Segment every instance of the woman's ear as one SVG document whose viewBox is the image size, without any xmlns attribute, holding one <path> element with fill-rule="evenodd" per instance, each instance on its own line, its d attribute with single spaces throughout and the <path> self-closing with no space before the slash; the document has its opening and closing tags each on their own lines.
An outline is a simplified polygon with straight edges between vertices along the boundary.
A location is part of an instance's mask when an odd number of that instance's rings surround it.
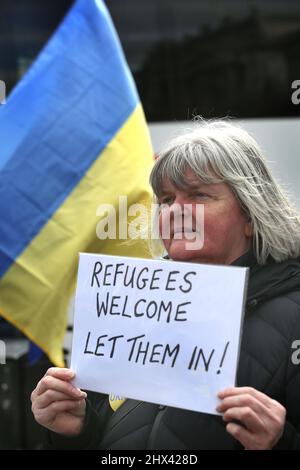
<svg viewBox="0 0 300 470">
<path fill-rule="evenodd" d="M 245 235 L 247 238 L 251 238 L 253 234 L 253 226 L 251 221 L 250 221 L 246 223 L 245 228 Z"/>
</svg>

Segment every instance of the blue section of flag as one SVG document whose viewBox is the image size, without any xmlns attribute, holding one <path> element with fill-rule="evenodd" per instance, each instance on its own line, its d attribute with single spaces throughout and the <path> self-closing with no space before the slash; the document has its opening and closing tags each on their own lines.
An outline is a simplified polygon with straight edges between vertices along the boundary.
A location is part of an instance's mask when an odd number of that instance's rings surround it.
<svg viewBox="0 0 300 470">
<path fill-rule="evenodd" d="M 119 42 L 103 2 L 99 0 L 78 0 L 58 30 L 27 74 L 0 109 L 0 276 L 2 276 L 52 216 L 70 193 L 78 184 L 87 171 L 132 112 L 138 103 L 137 93 L 120 48 Z"/>
<path fill-rule="evenodd" d="M 44 355 L 44 351 L 38 347 L 35 343 L 31 342 L 30 343 L 28 355 L 28 364 L 31 366 L 35 365 L 42 357 Z"/>
</svg>

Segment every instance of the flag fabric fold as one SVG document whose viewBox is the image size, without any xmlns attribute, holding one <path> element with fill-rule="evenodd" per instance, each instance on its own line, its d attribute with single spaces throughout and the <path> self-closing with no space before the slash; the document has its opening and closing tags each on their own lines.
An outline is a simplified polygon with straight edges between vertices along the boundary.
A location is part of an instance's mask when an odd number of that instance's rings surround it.
<svg viewBox="0 0 300 470">
<path fill-rule="evenodd" d="M 55 365 L 63 365 L 62 345 L 65 332 L 67 307 L 74 289 L 79 250 L 84 251 L 141 256 L 148 256 L 143 242 L 125 245 L 117 240 L 98 240 L 96 236 L 97 208 L 101 203 L 111 203 L 117 208 L 119 194 L 128 196 L 128 205 L 138 202 L 150 203 L 148 176 L 154 159 L 144 115 L 134 83 L 123 55 L 119 41 L 104 3 L 99 0 L 78 0 L 25 76 L 13 91 L 0 111 L 0 315 L 17 327 L 45 352 Z"/>
</svg>

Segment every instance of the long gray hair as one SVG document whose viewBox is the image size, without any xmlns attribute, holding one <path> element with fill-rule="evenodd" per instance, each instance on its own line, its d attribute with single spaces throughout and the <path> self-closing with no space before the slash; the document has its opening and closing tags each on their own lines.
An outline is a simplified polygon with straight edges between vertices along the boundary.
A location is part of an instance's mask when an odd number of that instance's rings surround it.
<svg viewBox="0 0 300 470">
<path fill-rule="evenodd" d="M 170 141 L 158 157 L 151 173 L 150 182 L 157 197 L 161 195 L 163 181 L 166 177 L 178 188 L 187 189 L 187 183 L 184 176 L 187 168 L 191 169 L 202 181 L 209 184 L 223 182 L 229 185 L 236 197 L 242 209 L 252 223 L 253 240 L 253 249 L 259 264 L 265 264 L 270 255 L 276 262 L 300 256 L 300 218 L 296 209 L 284 193 L 282 189 L 272 176 L 257 142 L 244 130 L 237 126 L 223 120 L 205 121 L 201 119 L 195 123 L 194 127 Z"/>
</svg>

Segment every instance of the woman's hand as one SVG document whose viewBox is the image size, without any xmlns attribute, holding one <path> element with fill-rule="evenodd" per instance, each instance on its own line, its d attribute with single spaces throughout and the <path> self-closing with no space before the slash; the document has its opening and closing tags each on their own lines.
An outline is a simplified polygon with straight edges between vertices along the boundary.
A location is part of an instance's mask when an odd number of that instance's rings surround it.
<svg viewBox="0 0 300 470">
<path fill-rule="evenodd" d="M 253 388 L 247 387 L 236 387 L 225 389 L 217 395 L 222 400 L 216 411 L 223 413 L 223 420 L 227 422 L 226 430 L 248 450 L 263 450 L 272 449 L 281 437 L 284 429 L 286 410 L 280 403 Z"/>
<path fill-rule="evenodd" d="M 54 432 L 72 436 L 79 435 L 82 429 L 84 423 L 86 403 L 85 404 L 86 393 L 81 391 L 72 385 L 69 381 L 74 378 L 75 374 L 72 370 L 64 368 L 57 368 L 53 367 L 48 369 L 45 375 L 40 381 L 31 395 L 32 407 L 32 411 L 37 422 L 41 425 Z"/>
</svg>

